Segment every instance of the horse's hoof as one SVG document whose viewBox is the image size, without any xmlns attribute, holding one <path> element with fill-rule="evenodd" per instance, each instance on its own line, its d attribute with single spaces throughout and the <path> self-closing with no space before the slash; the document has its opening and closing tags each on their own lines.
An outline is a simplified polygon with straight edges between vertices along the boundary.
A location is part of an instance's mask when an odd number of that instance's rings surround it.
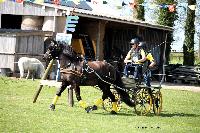
<svg viewBox="0 0 200 133">
<path fill-rule="evenodd" d="M 86 112 L 89 113 L 93 110 L 92 108 L 94 107 L 91 106 L 89 106 L 85 108 Z"/>
<path fill-rule="evenodd" d="M 55 105 L 54 104 L 50 104 L 49 109 L 49 110 L 54 111 L 55 109 Z"/>
<path fill-rule="evenodd" d="M 97 106 L 95 105 L 93 105 L 92 108 L 92 110 L 97 110 Z"/>
<path fill-rule="evenodd" d="M 113 114 L 117 114 L 117 112 L 112 110 L 110 113 Z"/>
</svg>

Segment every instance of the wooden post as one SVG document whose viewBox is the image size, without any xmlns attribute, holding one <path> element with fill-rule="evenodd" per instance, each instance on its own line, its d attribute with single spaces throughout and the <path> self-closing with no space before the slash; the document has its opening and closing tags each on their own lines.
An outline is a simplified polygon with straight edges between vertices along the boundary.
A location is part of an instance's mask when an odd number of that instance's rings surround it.
<svg viewBox="0 0 200 133">
<path fill-rule="evenodd" d="M 198 58 L 200 58 L 200 32 L 199 34 L 199 45 L 198 54 Z"/>
<path fill-rule="evenodd" d="M 42 80 L 45 80 L 47 77 L 48 73 L 50 70 L 53 64 L 54 60 L 53 58 L 48 65 L 47 69 L 45 71 L 44 76 L 43 74 Z M 33 99 L 33 103 L 35 103 L 39 95 L 41 90 L 42 90 L 43 85 L 40 84 L 38 87 L 37 91 L 36 91 L 34 96 Z"/>
<path fill-rule="evenodd" d="M 0 14 L 0 29 L 1 27 L 1 12 Z"/>
<path fill-rule="evenodd" d="M 73 107 L 74 103 L 73 96 L 73 88 L 71 87 L 66 88 L 68 89 L 68 103 L 70 107 Z"/>
<path fill-rule="evenodd" d="M 96 60 L 99 60 L 100 56 L 99 58 L 100 54 L 100 49 L 99 51 L 100 45 L 100 27 L 101 29 L 100 21 L 98 21 L 98 31 L 97 36 L 96 49 Z"/>
</svg>

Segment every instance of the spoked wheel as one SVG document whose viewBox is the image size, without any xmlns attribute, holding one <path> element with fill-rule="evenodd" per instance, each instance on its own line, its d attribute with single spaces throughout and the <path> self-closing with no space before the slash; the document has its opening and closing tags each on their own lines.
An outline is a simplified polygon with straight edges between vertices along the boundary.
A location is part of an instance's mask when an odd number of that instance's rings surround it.
<svg viewBox="0 0 200 133">
<path fill-rule="evenodd" d="M 106 111 L 111 112 L 112 110 L 112 102 L 110 98 L 106 98 L 108 99 L 105 99 L 103 103 L 103 107 Z M 122 103 L 120 99 L 120 95 L 114 90 L 112 92 L 115 96 L 116 101 L 117 99 L 117 111 L 120 111 L 121 109 L 121 103 Z"/>
<path fill-rule="evenodd" d="M 135 101 L 134 99 L 135 103 L 135 107 L 134 108 L 137 115 L 146 115 L 150 112 L 152 105 L 152 98 L 148 91 L 147 90 L 143 88 L 144 89 L 142 89 L 138 92 L 137 93 L 135 96 Z"/>
<path fill-rule="evenodd" d="M 159 115 L 162 110 L 162 95 L 160 91 L 158 91 L 154 94 L 153 105 L 153 110 L 155 115 Z"/>
</svg>

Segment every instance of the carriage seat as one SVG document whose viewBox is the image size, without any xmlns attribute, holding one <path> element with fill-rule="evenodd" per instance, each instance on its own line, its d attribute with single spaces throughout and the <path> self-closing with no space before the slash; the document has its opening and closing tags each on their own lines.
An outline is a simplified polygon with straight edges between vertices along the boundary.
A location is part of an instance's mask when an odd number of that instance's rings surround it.
<svg viewBox="0 0 200 133">
<path fill-rule="evenodd" d="M 142 64 L 136 64 L 130 63 L 132 64 L 127 64 L 129 65 L 127 69 L 127 74 L 126 76 L 124 72 L 123 77 L 124 78 L 131 78 L 136 80 L 140 80 L 142 77 L 140 74 L 139 79 L 134 76 L 134 73 L 136 68 L 135 67 L 137 66 L 142 67 Z M 140 73 L 142 73 L 142 69 L 141 68 L 141 72 L 140 69 L 137 70 L 140 71 Z"/>
</svg>

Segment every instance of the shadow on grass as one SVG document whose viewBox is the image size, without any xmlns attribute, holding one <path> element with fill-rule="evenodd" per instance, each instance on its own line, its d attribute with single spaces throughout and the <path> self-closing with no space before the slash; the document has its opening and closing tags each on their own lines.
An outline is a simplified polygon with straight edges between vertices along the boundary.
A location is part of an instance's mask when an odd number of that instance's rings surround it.
<svg viewBox="0 0 200 133">
<path fill-rule="evenodd" d="M 178 113 L 170 113 L 166 114 L 162 113 L 160 115 L 156 115 L 152 113 L 148 114 L 147 113 L 146 117 L 199 117 L 200 115 L 192 114 Z M 115 115 L 120 116 L 140 116 L 138 115 L 133 112 L 132 114 L 128 113 L 120 113 L 120 112 L 116 114 Z M 104 115 L 114 115 L 112 114 L 108 112 L 106 114 L 105 112 L 103 113 L 104 112 L 100 113 L 99 111 L 99 113 L 95 112 L 89 112 L 93 114 Z"/>
<path fill-rule="evenodd" d="M 101 112 L 103 113 L 97 112 L 99 113 L 95 112 L 91 112 L 89 113 L 100 115 L 111 115 L 124 116 L 135 116 L 137 115 L 133 113 L 133 114 L 126 113 L 122 113 L 112 114 L 109 112 Z"/>
<path fill-rule="evenodd" d="M 200 115 L 194 114 L 190 114 L 177 112 L 171 113 L 163 113 L 165 112 L 162 113 L 158 116 L 165 117 L 178 117 L 176 116 L 181 117 L 200 117 Z"/>
<path fill-rule="evenodd" d="M 162 111 L 161 114 L 157 115 L 156 115 L 152 112 L 150 112 L 150 113 L 145 116 L 147 117 L 200 117 L 200 115 L 194 114 L 184 113 L 178 112 L 170 113 L 166 111 Z M 120 111 L 116 114 L 112 114 L 108 111 L 106 111 L 102 109 L 97 109 L 102 111 L 103 112 L 98 112 L 94 111 L 88 112 L 90 113 L 84 112 L 87 114 L 106 115 L 104 116 L 109 115 L 125 116 L 140 116 L 136 114 L 133 110 L 125 108 L 123 108 L 123 111 Z M 62 103 L 60 103 L 55 106 L 64 106 L 69 107 L 68 105 L 66 106 L 66 104 Z M 74 106 L 72 107 L 75 109 L 80 107 Z"/>
</svg>

